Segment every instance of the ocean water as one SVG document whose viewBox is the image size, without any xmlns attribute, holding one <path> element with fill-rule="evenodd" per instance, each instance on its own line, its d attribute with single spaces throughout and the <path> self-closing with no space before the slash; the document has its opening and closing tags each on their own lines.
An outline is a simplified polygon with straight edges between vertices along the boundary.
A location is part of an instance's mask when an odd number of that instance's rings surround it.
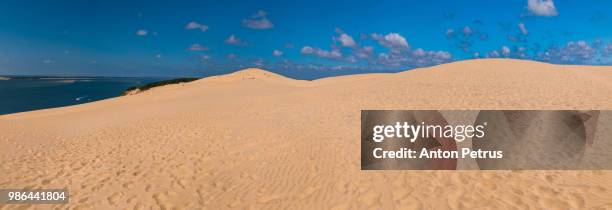
<svg viewBox="0 0 612 210">
<path fill-rule="evenodd" d="M 0 80 L 0 115 L 27 111 L 86 103 L 109 98 L 119 96 L 128 88 L 134 86 L 140 86 L 149 83 L 164 80 L 170 78 L 120 78 L 98 77 L 85 77 L 65 78 L 53 77 L 49 78 L 41 77 L 29 77 L 7 80 Z"/>
</svg>

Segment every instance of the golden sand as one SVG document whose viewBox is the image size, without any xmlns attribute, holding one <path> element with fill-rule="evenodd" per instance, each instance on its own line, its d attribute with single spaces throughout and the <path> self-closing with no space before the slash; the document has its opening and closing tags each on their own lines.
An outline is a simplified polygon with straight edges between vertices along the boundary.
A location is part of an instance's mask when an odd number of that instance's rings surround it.
<svg viewBox="0 0 612 210">
<path fill-rule="evenodd" d="M 464 61 L 392 74 L 371 74 L 344 76 L 310 81 L 295 80 L 258 69 L 248 69 L 231 74 L 206 78 L 190 83 L 160 87 L 142 93 L 74 106 L 0 116 L 0 188 L 69 188 L 71 197 L 70 203 L 63 206 L 36 205 L 39 209 L 75 207 L 103 209 L 171 209 L 362 209 L 499 208 L 570 209 L 595 208 L 612 208 L 612 171 L 360 171 L 360 109 L 612 109 L 612 67 L 564 66 L 517 60 L 492 59 Z M 4 205 L 4 210 L 19 206 Z"/>
</svg>

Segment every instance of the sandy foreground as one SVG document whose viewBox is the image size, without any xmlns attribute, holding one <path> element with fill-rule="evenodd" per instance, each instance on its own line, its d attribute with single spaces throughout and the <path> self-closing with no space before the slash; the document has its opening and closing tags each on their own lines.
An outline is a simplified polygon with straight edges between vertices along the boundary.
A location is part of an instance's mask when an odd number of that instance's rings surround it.
<svg viewBox="0 0 612 210">
<path fill-rule="evenodd" d="M 612 109 L 612 67 L 562 66 L 515 60 L 492 59 L 466 61 L 392 74 L 370 74 L 346 76 L 309 81 L 294 80 L 258 69 L 249 69 L 226 75 L 202 79 L 194 82 L 157 88 L 138 94 L 81 105 L 0 116 L 0 188 L 69 188 L 71 197 L 70 204 L 29 206 L 34 208 L 117 209 L 334 209 L 417 209 L 447 208 L 492 209 L 502 208 L 575 209 L 591 208 L 612 209 L 612 171 L 360 171 L 360 109 Z M 5 205 L 2 210 L 28 206 Z"/>
</svg>

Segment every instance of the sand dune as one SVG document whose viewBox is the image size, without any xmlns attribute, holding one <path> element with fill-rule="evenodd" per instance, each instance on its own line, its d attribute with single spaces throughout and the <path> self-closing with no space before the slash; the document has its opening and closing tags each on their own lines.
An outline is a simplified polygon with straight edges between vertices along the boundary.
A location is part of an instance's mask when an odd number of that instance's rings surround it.
<svg viewBox="0 0 612 210">
<path fill-rule="evenodd" d="M 555 209 L 612 208 L 612 172 L 606 171 L 364 171 L 360 171 L 360 109 L 612 109 L 612 67 L 563 66 L 516 60 L 491 59 L 464 61 L 392 74 L 372 74 L 345 76 L 309 81 L 295 80 L 262 70 L 249 69 L 226 75 L 206 78 L 190 83 L 160 87 L 138 94 L 74 106 L 0 116 L 0 188 L 70 188 L 71 203 L 60 207 L 111 209 L 195 209 L 201 207 L 211 209 L 347 209 L 514 208 Z M 51 206 L 40 205 L 32 207 L 45 209 Z M 1 206 L 8 210 L 17 206 Z"/>
</svg>

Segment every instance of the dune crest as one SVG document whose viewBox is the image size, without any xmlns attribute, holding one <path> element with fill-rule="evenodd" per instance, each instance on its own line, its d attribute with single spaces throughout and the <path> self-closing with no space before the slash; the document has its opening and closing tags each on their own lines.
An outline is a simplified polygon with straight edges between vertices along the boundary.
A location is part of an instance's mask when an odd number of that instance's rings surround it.
<svg viewBox="0 0 612 210">
<path fill-rule="evenodd" d="M 235 72 L 223 75 L 216 76 L 210 77 L 211 80 L 220 81 L 226 81 L 247 80 L 255 80 L 278 81 L 290 81 L 295 80 L 278 74 L 277 74 L 267 70 L 256 68 L 249 68 L 241 70 Z"/>
</svg>

